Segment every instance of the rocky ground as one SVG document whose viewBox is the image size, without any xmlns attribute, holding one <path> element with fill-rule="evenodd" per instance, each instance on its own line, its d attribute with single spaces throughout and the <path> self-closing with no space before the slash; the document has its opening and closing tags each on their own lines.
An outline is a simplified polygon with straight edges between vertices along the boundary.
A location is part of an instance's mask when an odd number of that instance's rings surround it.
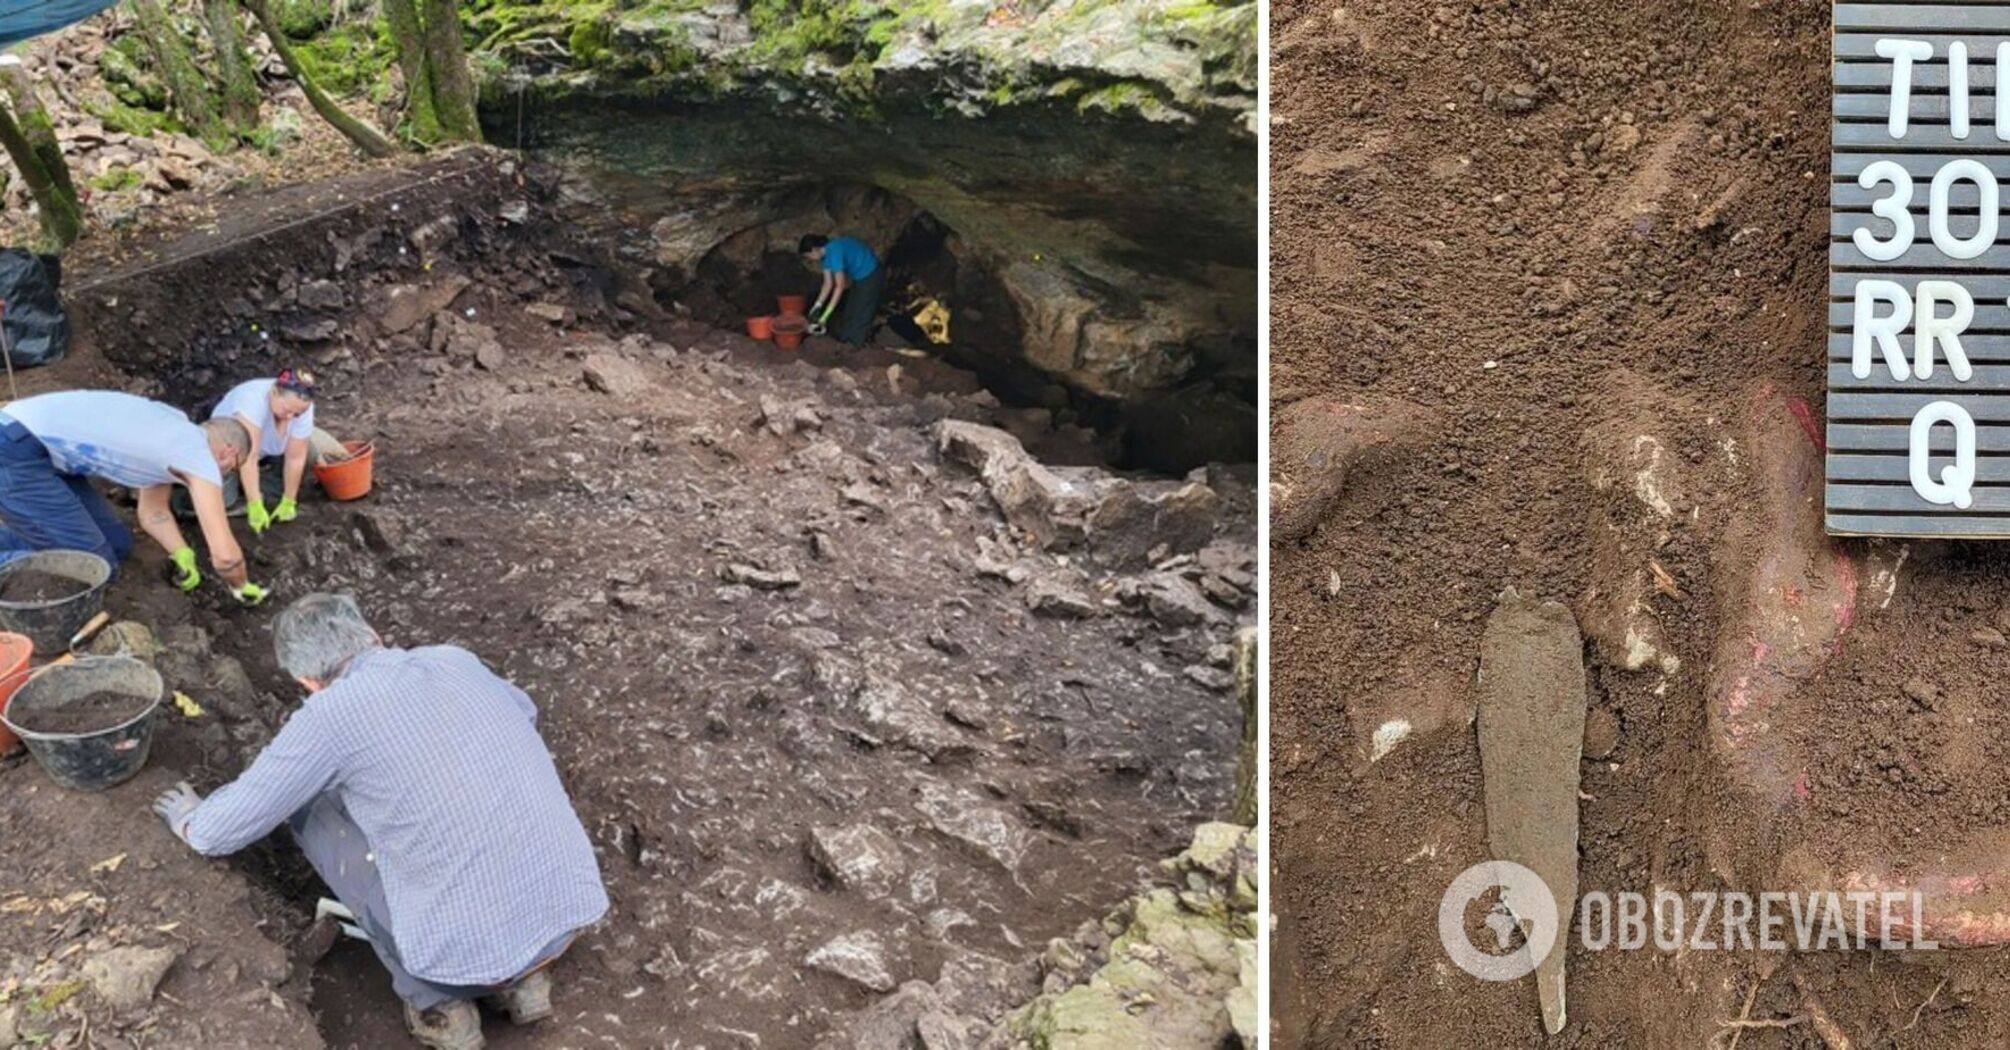
<svg viewBox="0 0 2010 1050">
<path fill-rule="evenodd" d="M 1832 889 L 1921 878 L 1985 857 L 1974 918 L 1993 918 L 2003 820 L 1988 695 L 2005 670 L 2001 547 L 1827 541 L 1820 520 L 1830 31 L 1825 4 L 1311 4 L 1274 5 L 1274 363 L 1273 854 L 1279 889 L 1274 981 L 1279 1046 L 2000 1046 L 2010 1031 L 2001 952 L 1571 951 L 1568 1027 L 1545 1036 L 1531 981 L 1485 984 L 1452 968 L 1437 940 L 1437 902 L 1454 875 L 1491 852 L 1474 712 L 1484 631 L 1504 589 L 1565 604 L 1584 635 L 1588 696 L 1578 814 L 1580 891 Z"/>
<path fill-rule="evenodd" d="M 871 1011 L 879 1046 L 1010 1046 L 1065 1027 L 1072 1000 L 1069 986 L 1113 987 L 1136 1024 L 1166 1014 L 1209 1047 L 1250 1025 L 1229 994 L 1249 984 L 1250 856 L 1229 832 L 1192 828 L 1226 810 L 1240 725 L 1230 670 L 1232 633 L 1253 618 L 1252 472 L 1216 466 L 1173 480 L 1040 465 L 1001 424 L 1014 421 L 970 376 L 928 359 L 813 342 L 798 355 L 666 316 L 552 231 L 536 176 L 480 153 L 426 169 L 288 190 L 209 229 L 146 244 L 129 265 L 78 275 L 72 300 L 88 344 L 31 386 L 110 382 L 182 401 L 304 356 L 326 372 L 322 422 L 342 436 L 376 441 L 376 491 L 360 504 L 304 503 L 301 520 L 250 544 L 254 576 L 284 599 L 312 590 L 352 590 L 392 642 L 467 645 L 538 698 L 544 731 L 600 855 L 615 909 L 559 966 L 559 1024 L 496 1036 L 495 1046 L 823 1046 Z M 157 635 L 161 670 L 203 713 L 164 712 L 147 774 L 100 796 L 59 793 L 26 761 L 0 772 L 7 840 L 32 844 L 0 859 L 7 1020 L 34 1037 L 102 1045 L 378 1046 L 399 1038 L 393 999 L 366 955 L 345 945 L 317 963 L 288 957 L 315 890 L 283 843 L 215 862 L 180 852 L 143 811 L 151 792 L 177 775 L 210 789 L 236 771 L 294 703 L 262 629 L 276 609 L 237 610 L 213 587 L 190 601 L 162 584 L 159 552 L 144 551 L 112 590 L 109 608 Z M 1157 877 L 1172 882 L 1104 925 L 1112 906 Z M 1192 843 L 1188 859 L 1160 874 L 1158 862 Z"/>
</svg>

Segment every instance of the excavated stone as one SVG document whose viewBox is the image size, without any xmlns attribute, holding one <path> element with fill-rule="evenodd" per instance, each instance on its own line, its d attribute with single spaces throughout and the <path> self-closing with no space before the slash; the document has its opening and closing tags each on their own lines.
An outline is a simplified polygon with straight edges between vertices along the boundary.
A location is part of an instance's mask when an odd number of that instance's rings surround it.
<svg viewBox="0 0 2010 1050">
<path fill-rule="evenodd" d="M 809 967 L 847 979 L 869 990 L 884 993 L 895 989 L 895 981 L 887 965 L 884 946 L 876 932 L 858 931 L 836 937 L 810 952 L 803 962 Z"/>
<path fill-rule="evenodd" d="M 872 897 L 884 897 L 894 892 L 905 875 L 906 865 L 898 844 L 890 834 L 873 825 L 856 824 L 839 827 L 816 827 L 811 829 L 808 851 L 813 863 L 836 885 Z"/>
<path fill-rule="evenodd" d="M 934 830 L 1016 874 L 1030 845 L 1030 835 L 1007 813 L 970 791 L 938 782 L 925 783 L 915 808 L 925 816 Z"/>
<path fill-rule="evenodd" d="M 471 283 L 467 277 L 456 275 L 425 285 L 397 285 L 388 290 L 375 314 L 379 326 L 389 335 L 405 332 L 449 306 Z"/>
<path fill-rule="evenodd" d="M 112 949 L 86 959 L 79 970 L 99 997 L 116 1011 L 139 1009 L 151 1002 L 158 984 L 180 955 L 178 950 L 170 948 L 129 946 Z"/>
<path fill-rule="evenodd" d="M 653 382 L 641 365 L 624 357 L 605 353 L 587 355 L 581 372 L 588 387 L 598 392 L 620 397 L 634 397 L 647 393 L 653 388 Z"/>
<path fill-rule="evenodd" d="M 1037 615 L 1067 619 L 1086 619 L 1101 615 L 1102 607 L 1094 598 L 1059 580 L 1045 578 L 1036 580 L 1027 589 L 1026 602 L 1029 609 Z"/>
</svg>

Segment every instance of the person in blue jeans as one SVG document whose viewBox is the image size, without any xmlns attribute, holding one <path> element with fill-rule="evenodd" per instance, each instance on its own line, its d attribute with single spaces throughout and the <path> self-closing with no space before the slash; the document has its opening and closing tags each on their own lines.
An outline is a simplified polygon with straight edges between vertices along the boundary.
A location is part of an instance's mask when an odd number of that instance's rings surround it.
<svg viewBox="0 0 2010 1050">
<path fill-rule="evenodd" d="M 251 453 L 250 435 L 235 419 L 214 420 L 200 427 L 174 407 L 117 391 L 65 391 L 26 398 L 0 406 L 0 563 L 36 550 L 76 550 L 98 554 L 116 570 L 133 549 L 133 534 L 89 482 L 95 477 L 135 491 L 141 527 L 169 553 L 180 589 L 191 592 L 203 582 L 194 550 L 185 540 L 170 508 L 171 491 L 178 485 L 188 488 L 214 568 L 240 603 L 254 605 L 264 600 L 266 591 L 248 579 L 244 554 L 234 537 L 224 506 L 221 477 Z"/>
<path fill-rule="evenodd" d="M 819 293 L 810 310 L 811 320 L 827 327 L 833 336 L 852 346 L 862 345 L 871 337 L 874 316 L 885 287 L 885 271 L 874 251 L 862 241 L 848 236 L 828 237 L 816 233 L 801 237 L 798 251 L 810 264 L 820 267 L 824 277 Z"/>
</svg>

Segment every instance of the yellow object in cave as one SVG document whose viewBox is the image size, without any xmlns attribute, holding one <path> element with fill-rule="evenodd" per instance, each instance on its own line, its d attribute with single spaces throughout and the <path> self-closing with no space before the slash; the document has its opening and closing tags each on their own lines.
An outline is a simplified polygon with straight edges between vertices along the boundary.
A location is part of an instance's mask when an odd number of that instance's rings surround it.
<svg viewBox="0 0 2010 1050">
<path fill-rule="evenodd" d="M 947 307 L 938 300 L 932 299 L 922 300 L 912 314 L 914 320 L 931 342 L 941 346 L 950 343 L 950 313 Z"/>
</svg>

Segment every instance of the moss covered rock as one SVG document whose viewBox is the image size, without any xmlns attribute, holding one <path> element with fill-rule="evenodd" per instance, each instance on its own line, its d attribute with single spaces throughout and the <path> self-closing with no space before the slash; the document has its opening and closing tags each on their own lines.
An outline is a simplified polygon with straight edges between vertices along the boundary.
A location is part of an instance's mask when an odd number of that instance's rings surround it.
<svg viewBox="0 0 2010 1050">
<path fill-rule="evenodd" d="M 833 111 L 867 115 L 890 98 L 917 100 L 968 116 L 1017 105 L 1070 100 L 1083 112 L 1121 113 L 1156 121 L 1188 122 L 1227 116 L 1252 135 L 1256 104 L 1257 4 L 1202 0 L 1072 0 L 1023 10 L 979 0 L 603 0 L 591 3 L 479 3 L 469 22 L 475 50 L 503 60 L 485 67 L 497 74 L 530 72 L 539 91 L 616 93 L 705 99 L 736 93 L 813 98 Z"/>
<path fill-rule="evenodd" d="M 1161 1050 L 1211 1050 L 1235 1043 L 1254 1048 L 1257 1029 L 1254 899 L 1243 905 L 1234 885 L 1239 880 L 1255 880 L 1256 859 L 1253 829 L 1212 823 L 1198 830 L 1191 848 L 1165 865 L 1169 885 L 1155 887 L 1125 903 L 1103 925 L 1111 936 L 1106 948 L 1088 950 L 1101 964 L 1092 969 L 1080 961 L 1077 950 L 1048 949 L 1049 991 L 1007 1016 L 983 1044 L 986 1050 L 1118 1050 L 1149 1046 Z"/>
</svg>

